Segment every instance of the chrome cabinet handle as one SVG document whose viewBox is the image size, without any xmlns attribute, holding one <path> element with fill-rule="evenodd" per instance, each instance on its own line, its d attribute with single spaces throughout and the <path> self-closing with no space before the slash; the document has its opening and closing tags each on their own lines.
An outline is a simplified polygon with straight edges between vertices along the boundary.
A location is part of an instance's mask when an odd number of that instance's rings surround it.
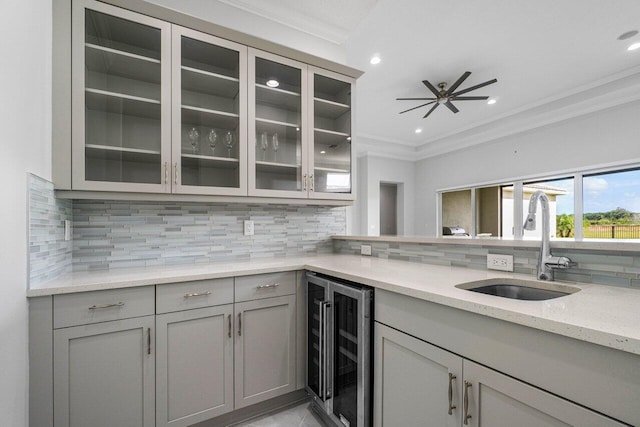
<svg viewBox="0 0 640 427">
<path fill-rule="evenodd" d="M 261 289 L 276 288 L 279 286 L 279 283 L 275 283 L 273 284 L 261 285 L 257 286 L 257 289 Z"/>
<path fill-rule="evenodd" d="M 303 176 L 302 183 L 303 187 L 303 191 L 306 191 L 307 189 L 307 174 L 304 174 Z"/>
<path fill-rule="evenodd" d="M 177 161 L 174 165 L 174 181 L 175 185 L 178 185 L 178 165 Z"/>
<path fill-rule="evenodd" d="M 107 304 L 99 305 L 93 305 L 87 308 L 90 310 L 103 309 L 117 307 L 121 307 L 125 305 L 125 303 L 123 302 L 120 302 L 116 303 Z"/>
<path fill-rule="evenodd" d="M 323 364 L 324 380 L 323 378 L 324 388 L 322 398 L 323 400 L 329 398 L 331 393 L 330 387 L 329 383 L 330 375 L 328 371 L 329 368 L 328 363 L 329 358 L 327 357 L 328 353 L 328 331 L 329 325 L 328 310 L 331 305 L 329 302 L 323 302 L 323 308 L 324 312 L 323 317 L 325 325 L 323 329 L 324 337 L 323 336 L 324 347 L 323 352 L 325 356 L 323 358 Z"/>
<path fill-rule="evenodd" d="M 228 338 L 231 338 L 232 336 L 232 329 L 231 314 L 229 314 L 228 317 Z"/>
<path fill-rule="evenodd" d="M 472 416 L 468 413 L 469 399 L 469 390 L 472 386 L 471 382 L 465 380 L 464 383 L 464 391 L 463 404 L 464 408 L 463 423 L 465 425 L 469 425 L 468 420 L 472 418 Z"/>
<path fill-rule="evenodd" d="M 205 291 L 207 292 L 193 293 L 188 293 L 184 295 L 185 300 L 186 299 L 194 297 L 198 297 L 207 296 L 211 295 L 213 293 L 210 291 Z"/>
<path fill-rule="evenodd" d="M 312 173 L 309 177 L 310 184 L 309 182 L 310 191 L 313 192 L 314 190 L 314 176 Z"/>
<path fill-rule="evenodd" d="M 241 316 L 242 313 L 238 313 L 238 336 L 240 336 L 242 335 L 241 331 L 242 327 L 242 323 Z"/>
<path fill-rule="evenodd" d="M 164 167 L 164 172 L 165 184 L 168 184 L 168 162 L 165 162 Z"/>
<path fill-rule="evenodd" d="M 151 355 L 151 328 L 147 328 L 147 354 L 150 355 Z"/>
<path fill-rule="evenodd" d="M 448 415 L 452 415 L 453 413 L 453 409 L 456 409 L 456 405 L 453 404 L 453 380 L 457 378 L 455 374 L 449 373 L 448 376 L 449 376 L 448 395 Z"/>
</svg>

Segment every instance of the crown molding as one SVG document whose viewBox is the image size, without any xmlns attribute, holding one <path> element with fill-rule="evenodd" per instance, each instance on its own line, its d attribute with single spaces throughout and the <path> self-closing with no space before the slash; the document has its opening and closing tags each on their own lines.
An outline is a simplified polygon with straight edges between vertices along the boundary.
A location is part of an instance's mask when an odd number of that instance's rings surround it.
<svg viewBox="0 0 640 427">
<path fill-rule="evenodd" d="M 349 30 L 332 24 L 311 19 L 306 15 L 299 13 L 294 13 L 290 10 L 286 10 L 287 15 L 295 17 L 296 25 L 281 19 L 285 12 L 282 7 L 278 6 L 276 2 L 265 2 L 269 7 L 261 7 L 253 3 L 241 0 L 217 0 L 219 2 L 282 25 L 324 40 L 337 45 L 341 45 L 346 42 L 349 35 Z"/>
<path fill-rule="evenodd" d="M 498 139 L 618 106 L 640 100 L 640 67 L 635 67 L 599 80 L 525 106 L 503 115 L 417 144 L 406 141 L 385 139 L 387 138 L 365 134 L 358 134 L 363 138 L 384 143 L 384 145 L 361 142 L 362 154 L 375 153 L 397 159 L 417 161 L 489 142 Z"/>
</svg>

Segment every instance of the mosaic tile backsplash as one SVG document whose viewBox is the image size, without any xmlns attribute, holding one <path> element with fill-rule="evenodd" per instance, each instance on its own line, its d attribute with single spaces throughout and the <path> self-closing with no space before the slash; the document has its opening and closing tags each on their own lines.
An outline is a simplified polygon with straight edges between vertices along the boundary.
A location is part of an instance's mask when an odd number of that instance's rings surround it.
<svg viewBox="0 0 640 427">
<path fill-rule="evenodd" d="M 244 260 L 332 252 L 333 248 L 330 235 L 344 235 L 346 228 L 346 213 L 344 207 L 331 208 L 327 207 L 278 205 L 226 204 L 213 205 L 197 203 L 106 201 L 88 201 L 78 200 L 73 202 L 73 270 L 77 271 L 129 267 L 138 267 L 167 264 L 199 263 L 229 260 Z M 243 220 L 254 220 L 255 236 L 243 236 Z"/>
<path fill-rule="evenodd" d="M 530 275 L 535 278 L 539 248 L 515 248 L 488 246 L 469 246 L 445 244 L 406 243 L 350 240 L 334 239 L 334 253 L 360 254 L 360 244 L 372 245 L 372 256 L 389 259 L 395 259 L 430 264 L 486 270 L 486 258 L 488 253 L 511 255 L 514 257 L 514 272 Z M 627 287 L 640 287 L 640 253 L 588 250 L 570 250 L 554 249 L 553 254 L 559 256 L 566 256 L 578 263 L 577 268 L 556 271 L 555 276 L 557 280 L 564 280 Z"/>
<path fill-rule="evenodd" d="M 29 218 L 28 222 L 29 248 L 29 282 L 30 286 L 52 279 L 63 273 L 70 271 L 72 267 L 72 241 L 64 241 L 64 220 L 72 221 L 72 202 L 68 200 L 56 199 L 54 196 L 53 183 L 29 173 L 28 178 Z"/>
</svg>

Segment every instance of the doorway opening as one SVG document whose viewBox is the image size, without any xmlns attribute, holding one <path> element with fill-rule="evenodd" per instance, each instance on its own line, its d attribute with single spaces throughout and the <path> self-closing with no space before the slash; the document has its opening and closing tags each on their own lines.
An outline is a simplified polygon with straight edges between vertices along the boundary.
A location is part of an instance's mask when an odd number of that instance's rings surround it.
<svg viewBox="0 0 640 427">
<path fill-rule="evenodd" d="M 398 232 L 398 185 L 389 183 L 380 183 L 380 235 L 393 236 L 397 236 Z"/>
</svg>

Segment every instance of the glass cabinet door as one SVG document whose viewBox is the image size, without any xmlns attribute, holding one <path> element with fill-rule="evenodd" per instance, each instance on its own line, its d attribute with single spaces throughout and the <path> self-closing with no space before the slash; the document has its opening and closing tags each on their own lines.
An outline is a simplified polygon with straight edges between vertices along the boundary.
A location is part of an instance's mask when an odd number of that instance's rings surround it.
<svg viewBox="0 0 640 427">
<path fill-rule="evenodd" d="M 249 112 L 250 122 L 249 137 L 253 144 L 249 151 L 249 165 L 250 195 L 293 197 L 307 197 L 307 149 L 305 133 L 306 129 L 305 105 L 306 65 L 267 53 L 250 50 L 249 68 L 250 90 Z"/>
<path fill-rule="evenodd" d="M 101 3 L 88 1 L 74 1 L 73 27 L 73 69 L 74 73 L 73 92 L 73 188 L 91 190 L 169 192 L 167 164 L 169 160 L 169 120 L 170 24 Z"/>
<path fill-rule="evenodd" d="M 310 197 L 353 200 L 352 187 L 352 160 L 353 156 L 352 143 L 352 87 L 353 81 L 333 73 L 318 70 L 314 68 L 310 74 L 310 92 L 311 126 L 313 130 L 313 148 L 310 153 Z"/>
<path fill-rule="evenodd" d="M 246 136 L 244 119 L 246 111 L 246 47 L 211 36 L 174 25 L 173 30 L 173 147 L 173 192 L 203 194 L 246 195 Z"/>
</svg>

